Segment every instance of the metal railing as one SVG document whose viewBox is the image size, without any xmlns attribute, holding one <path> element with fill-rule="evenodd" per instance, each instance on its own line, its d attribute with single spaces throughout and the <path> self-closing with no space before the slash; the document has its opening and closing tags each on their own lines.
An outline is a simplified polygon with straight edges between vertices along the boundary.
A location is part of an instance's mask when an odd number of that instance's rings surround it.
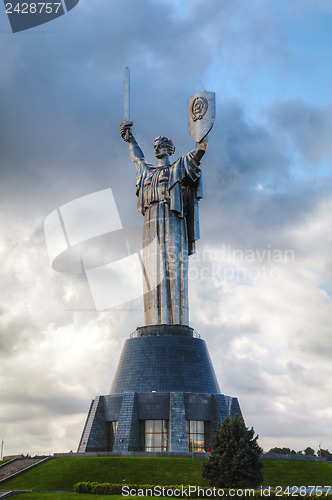
<svg viewBox="0 0 332 500">
<path fill-rule="evenodd" d="M 200 339 L 201 337 L 200 333 L 196 330 L 194 330 L 193 333 L 193 338 L 197 338 Z M 130 335 L 130 338 L 135 338 L 139 336 L 137 330 L 133 331 Z"/>
</svg>

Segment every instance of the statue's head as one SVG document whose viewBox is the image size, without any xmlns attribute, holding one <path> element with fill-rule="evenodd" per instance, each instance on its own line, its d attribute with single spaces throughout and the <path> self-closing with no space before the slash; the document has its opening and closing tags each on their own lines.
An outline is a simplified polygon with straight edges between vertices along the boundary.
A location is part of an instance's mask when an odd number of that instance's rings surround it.
<svg viewBox="0 0 332 500">
<path fill-rule="evenodd" d="M 159 136 L 155 138 L 154 145 L 154 149 L 155 157 L 158 158 L 162 158 L 166 156 L 167 155 L 171 156 L 175 151 L 175 146 L 174 146 L 172 141 L 166 137 L 164 136 Z"/>
</svg>

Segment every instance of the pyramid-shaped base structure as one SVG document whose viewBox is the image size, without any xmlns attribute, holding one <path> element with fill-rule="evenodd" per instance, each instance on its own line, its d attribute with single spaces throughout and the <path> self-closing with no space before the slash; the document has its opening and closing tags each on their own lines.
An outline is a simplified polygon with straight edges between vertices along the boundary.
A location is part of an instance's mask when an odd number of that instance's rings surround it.
<svg viewBox="0 0 332 500">
<path fill-rule="evenodd" d="M 181 325 L 157 325 L 138 328 L 135 333 L 125 343 L 113 381 L 109 395 L 98 396 L 92 401 L 77 452 L 201 452 L 210 449 L 213 428 L 226 417 L 241 414 L 238 399 L 221 394 L 205 342 L 189 327 Z"/>
</svg>

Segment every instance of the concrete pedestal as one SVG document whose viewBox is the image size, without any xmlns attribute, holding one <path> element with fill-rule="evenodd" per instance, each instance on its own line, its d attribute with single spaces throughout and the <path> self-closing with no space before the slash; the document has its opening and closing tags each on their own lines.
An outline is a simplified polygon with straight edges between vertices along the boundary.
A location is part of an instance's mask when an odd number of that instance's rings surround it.
<svg viewBox="0 0 332 500">
<path fill-rule="evenodd" d="M 79 446 L 78 452 L 125 452 L 144 451 L 144 421 L 156 420 L 166 422 L 168 427 L 167 436 L 167 452 L 189 452 L 188 429 L 188 421 L 204 421 L 204 436 L 205 448 L 210 447 L 213 427 L 227 416 L 242 415 L 237 399 L 221 394 L 211 361 L 204 341 L 196 336 L 191 328 L 180 325 L 157 325 L 138 328 L 134 336 L 126 341 L 119 362 L 111 387 L 109 395 L 99 396 L 92 402 L 90 408 Z"/>
</svg>

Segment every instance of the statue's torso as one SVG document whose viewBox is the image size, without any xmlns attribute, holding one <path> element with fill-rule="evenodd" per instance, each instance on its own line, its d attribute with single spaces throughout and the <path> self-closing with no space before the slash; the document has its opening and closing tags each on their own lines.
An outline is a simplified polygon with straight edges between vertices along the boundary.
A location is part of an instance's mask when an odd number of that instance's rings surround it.
<svg viewBox="0 0 332 500">
<path fill-rule="evenodd" d="M 144 207 L 147 208 L 152 204 L 161 202 L 169 204 L 170 202 L 169 184 L 170 168 L 168 165 L 167 167 L 159 168 L 147 167 L 147 171 L 146 176 L 143 183 L 143 189 Z"/>
</svg>

